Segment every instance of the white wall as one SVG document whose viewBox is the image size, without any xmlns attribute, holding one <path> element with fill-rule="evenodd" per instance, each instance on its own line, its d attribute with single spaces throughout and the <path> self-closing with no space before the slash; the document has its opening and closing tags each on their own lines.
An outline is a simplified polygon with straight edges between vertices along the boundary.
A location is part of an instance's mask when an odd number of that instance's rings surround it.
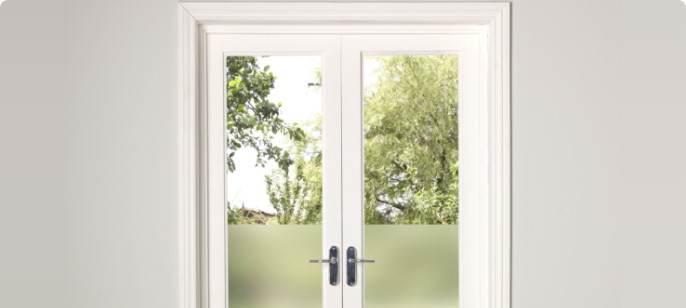
<svg viewBox="0 0 686 308">
<path fill-rule="evenodd" d="M 63 154 L 65 137 L 63 127 L 66 120 L 64 93 L 64 28 L 63 1 L 25 0 L 10 0 L 0 5 L 0 307 L 64 307 L 66 286 L 63 279 L 65 271 L 64 222 Z"/>
<path fill-rule="evenodd" d="M 45 0 L 9 0 L 0 7 L 0 122 L 2 135 L 0 240 L 0 307 L 173 307 L 177 306 L 175 170 L 175 96 L 176 0 L 68 0 L 64 3 Z M 513 308 L 685 307 L 686 299 L 681 295 L 686 287 L 686 222 L 686 204 L 681 193 L 686 183 L 686 120 L 686 56 L 686 6 L 680 0 L 513 0 Z"/>
<path fill-rule="evenodd" d="M 66 52 L 67 80 L 64 175 L 65 181 L 65 212 L 67 259 L 67 307 L 165 308 L 177 306 L 177 263 L 176 142 L 176 26 L 177 2 L 173 0 L 118 0 L 114 1 L 68 0 L 65 8 Z"/>
<path fill-rule="evenodd" d="M 686 200 L 683 195 L 686 190 L 686 5 L 679 0 L 645 1 L 634 0 L 623 3 L 622 38 L 624 51 L 621 57 L 623 86 L 621 100 L 614 104 L 618 110 L 611 124 L 622 127 L 621 134 L 613 138 L 623 140 L 626 145 L 623 153 L 614 152 L 617 157 L 624 156 L 618 163 L 621 173 L 607 175 L 607 180 L 615 180 L 619 176 L 623 177 L 623 184 L 615 201 L 621 208 L 621 218 L 623 222 L 622 236 L 613 238 L 625 246 L 622 275 L 617 279 L 623 283 L 622 300 L 627 307 L 686 307 L 686 261 Z"/>
</svg>

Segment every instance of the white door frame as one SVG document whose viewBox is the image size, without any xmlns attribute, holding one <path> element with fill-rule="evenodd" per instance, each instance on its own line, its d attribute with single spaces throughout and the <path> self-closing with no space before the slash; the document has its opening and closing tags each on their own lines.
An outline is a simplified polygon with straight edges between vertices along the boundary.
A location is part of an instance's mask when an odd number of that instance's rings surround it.
<svg viewBox="0 0 686 308">
<path fill-rule="evenodd" d="M 510 62 L 510 3 L 270 3 L 258 2 L 248 3 L 228 2 L 220 3 L 180 2 L 179 7 L 178 86 L 179 240 L 179 294 L 180 308 L 221 308 L 209 305 L 208 254 L 209 250 L 207 161 L 208 155 L 206 138 L 206 114 L 207 90 L 205 64 L 206 35 L 213 33 L 321 33 L 375 34 L 392 33 L 467 33 L 480 35 L 482 44 L 487 48 L 481 67 L 487 78 L 482 81 L 481 108 L 488 113 L 488 121 L 484 124 L 481 139 L 487 149 L 488 159 L 481 172 L 488 178 L 488 190 L 481 192 L 484 203 L 480 208 L 480 247 L 482 255 L 487 260 L 480 269 L 478 308 L 510 308 L 511 205 Z"/>
</svg>

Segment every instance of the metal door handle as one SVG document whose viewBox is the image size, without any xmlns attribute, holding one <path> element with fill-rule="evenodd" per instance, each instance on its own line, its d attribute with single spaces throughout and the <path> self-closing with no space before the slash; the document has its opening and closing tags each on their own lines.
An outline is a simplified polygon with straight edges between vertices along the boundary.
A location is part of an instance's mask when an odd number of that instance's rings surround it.
<svg viewBox="0 0 686 308">
<path fill-rule="evenodd" d="M 373 260 L 357 259 L 348 259 L 348 262 L 351 263 L 374 263 L 377 261 Z"/>
<path fill-rule="evenodd" d="M 374 263 L 377 261 L 373 260 L 357 259 L 357 252 L 355 248 L 351 246 L 346 250 L 347 258 L 346 271 L 347 269 L 347 284 L 351 287 L 356 285 L 357 281 L 357 263 Z"/>
<path fill-rule="evenodd" d="M 334 286 L 338 284 L 339 271 L 338 258 L 339 251 L 336 246 L 332 246 L 329 251 L 329 259 L 317 260 L 310 260 L 309 263 L 313 263 L 328 264 L 329 266 L 329 281 L 330 285 Z"/>
<path fill-rule="evenodd" d="M 328 263 L 335 264 L 337 263 L 337 259 L 335 258 L 330 258 L 332 259 L 316 260 L 310 260 L 309 263 Z"/>
</svg>

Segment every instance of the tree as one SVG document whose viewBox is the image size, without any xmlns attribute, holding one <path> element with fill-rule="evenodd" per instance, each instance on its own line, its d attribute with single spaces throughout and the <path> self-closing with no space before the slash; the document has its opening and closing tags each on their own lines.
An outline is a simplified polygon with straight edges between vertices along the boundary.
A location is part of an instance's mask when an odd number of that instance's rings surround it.
<svg viewBox="0 0 686 308">
<path fill-rule="evenodd" d="M 398 224 L 451 224 L 457 222 L 458 204 L 457 196 L 458 184 L 458 59 L 456 55 L 414 56 L 371 56 L 367 58 L 379 62 L 377 81 L 365 89 L 364 96 L 365 105 L 364 112 L 365 197 L 366 223 L 371 224 L 393 223 Z"/>
<path fill-rule="evenodd" d="M 367 59 L 379 61 L 378 80 L 364 89 L 364 173 L 365 219 L 367 224 L 455 224 L 458 220 L 458 92 L 457 55 L 433 55 L 429 56 L 372 56 Z M 270 201 L 277 213 L 269 222 L 279 224 L 312 224 L 321 223 L 322 200 L 322 187 L 321 114 L 310 122 L 286 124 L 281 121 L 276 124 L 287 133 L 289 145 L 285 154 L 266 156 L 270 159 L 288 159 L 264 179 Z M 247 97 L 256 89 L 264 93 L 273 88 L 273 77 L 265 71 L 259 74 L 267 79 L 261 88 L 245 86 L 241 89 L 242 80 L 228 87 L 237 87 L 239 95 L 244 88 Z M 265 122 L 276 123 L 275 118 L 262 117 L 270 120 Z M 270 145 L 272 140 L 260 135 L 250 135 L 265 138 Z M 258 129 L 257 124 L 243 129 Z M 267 131 L 277 134 L 280 129 Z M 254 78 L 245 84 L 256 83 Z M 266 95 L 257 101 L 264 102 Z M 239 121 L 251 123 L 249 119 Z"/>
<path fill-rule="evenodd" d="M 293 140 L 303 139 L 304 133 L 302 129 L 294 125 L 289 125 L 279 118 L 281 103 L 273 103 L 267 99 L 274 86 L 276 78 L 269 70 L 269 65 L 261 69 L 257 62 L 257 58 L 252 56 L 230 56 L 226 58 L 227 76 L 227 95 L 226 99 L 227 113 L 227 147 L 229 151 L 227 159 L 228 168 L 230 172 L 235 171 L 236 165 L 232 158 L 237 150 L 244 147 L 249 147 L 257 150 L 257 158 L 256 165 L 265 166 L 267 160 L 272 160 L 278 163 L 280 169 L 287 170 L 293 162 L 288 152 L 273 144 L 274 137 L 280 132 Z"/>
<path fill-rule="evenodd" d="M 277 212 L 275 217 L 277 224 L 316 224 L 322 222 L 322 189 L 323 185 L 322 178 L 322 117 L 319 113 L 314 119 L 301 124 L 306 132 L 304 138 L 297 140 L 290 140 L 289 150 L 293 153 L 294 163 L 289 170 L 278 169 L 273 170 L 272 174 L 266 176 L 266 183 L 271 205 Z"/>
<path fill-rule="evenodd" d="M 378 80 L 365 89 L 364 131 L 365 167 L 365 216 L 367 224 L 453 224 L 457 222 L 458 212 L 458 145 L 457 56 L 381 56 L 369 58 L 379 61 Z M 296 164 L 290 170 L 276 170 L 266 179 L 271 202 L 276 210 L 279 224 L 304 224 L 321 222 L 321 122 L 316 126 L 306 125 L 306 138 L 291 142 L 290 148 Z"/>
<path fill-rule="evenodd" d="M 282 104 L 269 101 L 268 97 L 275 85 L 276 78 L 269 70 L 269 65 L 261 69 L 255 56 L 230 56 L 226 58 L 227 80 L 226 112 L 227 122 L 227 165 L 229 172 L 233 172 L 237 169 L 233 157 L 236 151 L 242 148 L 251 148 L 257 151 L 256 165 L 264 167 L 268 160 L 276 162 L 281 169 L 287 171 L 294 162 L 289 153 L 274 144 L 274 139 L 278 134 L 282 134 L 295 141 L 302 140 L 305 131 L 295 125 L 285 123 L 280 117 Z M 228 224 L 255 223 L 257 220 L 245 215 L 243 210 L 228 203 L 227 207 L 229 216 Z"/>
</svg>

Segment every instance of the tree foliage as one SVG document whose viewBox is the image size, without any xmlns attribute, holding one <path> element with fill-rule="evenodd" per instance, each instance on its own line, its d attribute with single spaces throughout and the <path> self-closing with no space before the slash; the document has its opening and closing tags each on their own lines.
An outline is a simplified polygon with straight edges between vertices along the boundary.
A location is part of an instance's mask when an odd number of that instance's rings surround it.
<svg viewBox="0 0 686 308">
<path fill-rule="evenodd" d="M 227 113 L 227 146 L 228 150 L 227 164 L 230 172 L 235 171 L 236 167 L 233 157 L 238 149 L 249 147 L 257 150 L 257 158 L 256 165 L 264 166 L 268 160 L 276 161 L 281 169 L 286 170 L 294 163 L 288 152 L 275 145 L 274 138 L 280 132 L 295 141 L 301 140 L 305 132 L 297 126 L 285 123 L 279 116 L 281 103 L 275 103 L 268 100 L 269 95 L 274 86 L 276 78 L 269 70 L 269 65 L 261 69 L 257 62 L 257 58 L 252 56 L 231 56 L 226 58 L 227 78 L 227 95 L 226 99 Z"/>
<path fill-rule="evenodd" d="M 458 219 L 458 92 L 457 55 L 432 55 L 428 56 L 372 56 L 367 59 L 378 61 L 377 80 L 364 89 L 364 175 L 365 219 L 367 224 L 456 224 Z M 248 79 L 253 73 L 233 77 L 242 79 L 229 87 L 239 87 L 236 93 L 249 97 L 236 102 L 252 101 L 270 105 L 273 111 L 265 113 L 250 127 L 251 119 L 243 120 L 236 116 L 234 122 L 240 121 L 244 133 L 259 140 L 242 143 L 257 148 L 252 145 L 266 142 L 278 150 L 261 152 L 269 159 L 284 160 L 265 180 L 270 202 L 277 213 L 269 222 L 277 224 L 321 224 L 322 187 L 321 115 L 309 122 L 288 124 L 278 121 L 278 106 L 265 100 L 273 84 L 273 76 L 265 70 Z M 285 132 L 289 146 L 286 151 L 272 145 L 272 137 L 258 128 L 260 122 L 263 128 L 269 126 L 268 133 Z M 255 63 L 251 61 L 250 70 L 242 69 L 237 71 L 254 72 Z M 251 129 L 265 134 L 261 135 L 246 133 Z M 247 114 L 257 118 L 256 111 Z M 269 146 L 260 145 L 260 149 L 269 149 Z M 233 111 L 240 113 L 241 109 L 237 107 Z M 264 110 L 257 107 L 249 110 Z M 238 132 L 229 130 L 229 135 Z"/>
<path fill-rule="evenodd" d="M 299 140 L 291 140 L 289 149 L 293 154 L 294 165 L 288 170 L 278 169 L 266 176 L 267 192 L 272 206 L 276 211 L 276 224 L 316 224 L 322 222 L 322 189 L 323 185 L 322 178 L 322 116 L 317 114 L 315 118 L 302 124 L 306 132 L 305 137 Z"/>
<path fill-rule="evenodd" d="M 457 198 L 458 184 L 458 92 L 457 55 L 438 55 L 414 56 L 377 56 L 367 57 L 379 62 L 377 81 L 366 88 L 364 94 L 364 163 L 366 224 L 394 223 L 399 224 L 422 224 L 453 223 L 457 222 L 458 202 Z"/>
</svg>

